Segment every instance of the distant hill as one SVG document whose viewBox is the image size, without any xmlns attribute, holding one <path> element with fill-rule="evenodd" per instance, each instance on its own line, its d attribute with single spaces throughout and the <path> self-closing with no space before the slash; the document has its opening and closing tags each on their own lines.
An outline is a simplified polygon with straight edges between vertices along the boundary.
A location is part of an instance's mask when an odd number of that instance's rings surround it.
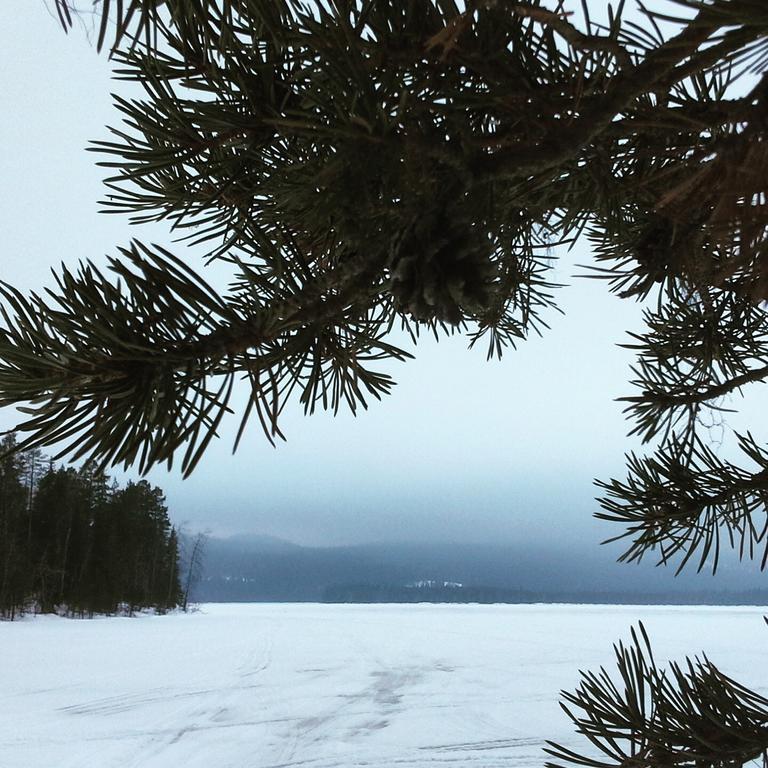
<svg viewBox="0 0 768 768">
<path fill-rule="evenodd" d="M 675 578 L 673 568 L 655 568 L 653 564 L 623 565 L 613 562 L 614 552 L 596 546 L 593 551 L 570 549 L 563 546 L 523 546 L 447 543 L 374 544 L 343 547 L 304 547 L 270 536 L 246 535 L 223 539 L 211 538 L 207 544 L 203 579 L 196 587 L 194 598 L 199 601 L 288 602 L 317 601 L 342 602 L 550 602 L 768 604 L 768 578 L 751 565 L 725 561 L 718 574 L 687 572 Z"/>
</svg>

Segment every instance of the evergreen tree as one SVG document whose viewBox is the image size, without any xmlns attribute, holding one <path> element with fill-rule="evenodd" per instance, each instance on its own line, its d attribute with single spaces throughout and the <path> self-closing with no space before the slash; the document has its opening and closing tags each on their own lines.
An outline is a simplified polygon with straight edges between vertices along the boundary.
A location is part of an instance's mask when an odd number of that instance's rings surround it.
<svg viewBox="0 0 768 768">
<path fill-rule="evenodd" d="M 541 329 L 554 302 L 549 248 L 584 234 L 591 241 L 608 287 L 624 299 L 656 299 L 635 342 L 638 360 L 627 412 L 638 435 L 660 441 L 654 456 L 629 458 L 628 478 L 604 482 L 603 516 L 623 526 L 627 561 L 655 552 L 663 562 L 714 564 L 723 540 L 767 563 L 768 454 L 752 434 L 739 436 L 745 467 L 721 460 L 707 446 L 700 425 L 727 394 L 768 378 L 768 269 L 766 187 L 768 180 L 768 5 L 762 0 L 670 0 L 668 15 L 640 5 L 644 24 L 625 21 L 620 3 L 603 23 L 591 19 L 586 1 L 579 24 L 558 3 L 552 11 L 538 1 L 371 0 L 131 0 L 95 3 L 102 15 L 98 44 L 109 42 L 120 76 L 144 86 L 144 99 L 116 99 L 126 123 L 96 147 L 113 173 L 106 206 L 141 221 L 165 219 L 233 267 L 234 287 L 222 296 L 173 254 L 135 241 L 110 262 L 115 279 L 88 263 L 62 273 L 51 299 L 4 287 L 4 326 L 0 331 L 0 404 L 33 403 L 22 447 L 46 446 L 68 439 L 68 453 L 104 464 L 137 464 L 143 470 L 179 456 L 184 473 L 192 472 L 226 412 L 236 377 L 245 376 L 252 389 L 242 426 L 255 413 L 270 441 L 281 435 L 278 419 L 285 402 L 295 392 L 307 409 L 357 407 L 388 392 L 393 382 L 375 369 L 380 359 L 408 357 L 386 339 L 398 325 L 413 334 L 465 331 L 493 357 Z M 646 645 L 638 643 L 618 656 L 625 692 L 601 676 L 589 676 L 571 699 L 576 725 L 607 754 L 603 762 L 555 748 L 559 760 L 589 765 L 735 765 L 767 748 L 766 702 L 719 674 L 708 662 L 665 674 L 654 665 Z M 55 0 L 63 23 L 73 21 L 69 0 Z"/>
<path fill-rule="evenodd" d="M 23 604 L 30 590 L 29 575 L 29 546 L 26 536 L 27 523 L 26 514 L 26 496 L 22 476 L 23 472 L 19 455 L 12 452 L 15 446 L 15 437 L 7 434 L 0 442 L 0 449 L 3 453 L 3 457 L 0 461 L 0 616 L 13 618 Z"/>
<path fill-rule="evenodd" d="M 83 538 L 84 546 L 77 567 L 76 579 L 77 589 L 72 598 L 74 609 L 82 615 L 103 611 L 100 594 L 105 574 L 109 571 L 107 557 L 103 549 L 105 541 L 104 530 L 108 528 L 107 509 L 111 492 L 107 475 L 92 464 L 86 463 L 79 472 L 83 495 L 82 523 L 85 533 Z"/>
<path fill-rule="evenodd" d="M 32 533 L 33 571 L 36 595 L 42 612 L 49 612 L 59 605 L 63 605 L 71 594 L 73 566 L 79 560 L 83 534 L 81 524 L 83 501 L 77 470 L 72 469 L 56 468 L 52 464 L 42 478 L 33 504 Z"/>
<path fill-rule="evenodd" d="M 34 494 L 30 495 L 30 467 L 46 464 L 41 454 L 13 453 L 14 435 L 4 438 L 5 457 L 0 462 L 0 616 L 11 618 L 30 607 L 44 612 L 63 611 L 80 616 L 115 612 L 126 606 L 132 611 L 150 606 L 162 611 L 180 605 L 178 536 L 172 528 L 161 489 L 149 485 L 145 480 L 122 489 L 109 483 L 107 476 L 90 463 L 79 469 L 57 467 L 51 462 L 36 476 Z"/>
</svg>

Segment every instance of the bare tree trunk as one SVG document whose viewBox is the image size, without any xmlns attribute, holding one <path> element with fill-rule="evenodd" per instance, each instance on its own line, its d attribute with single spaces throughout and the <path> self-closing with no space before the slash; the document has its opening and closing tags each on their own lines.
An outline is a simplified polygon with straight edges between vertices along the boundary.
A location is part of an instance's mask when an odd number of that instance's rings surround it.
<svg viewBox="0 0 768 768">
<path fill-rule="evenodd" d="M 190 557 L 183 594 L 182 609 L 186 612 L 188 608 L 189 597 L 191 589 L 200 578 L 202 574 L 203 561 L 204 551 L 207 540 L 207 535 L 201 532 L 196 535 Z"/>
</svg>

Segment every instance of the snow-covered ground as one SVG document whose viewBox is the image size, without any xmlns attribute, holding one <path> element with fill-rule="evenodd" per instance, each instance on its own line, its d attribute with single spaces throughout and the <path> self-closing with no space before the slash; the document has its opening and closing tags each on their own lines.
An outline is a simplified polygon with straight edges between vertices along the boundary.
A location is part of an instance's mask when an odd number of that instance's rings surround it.
<svg viewBox="0 0 768 768">
<path fill-rule="evenodd" d="M 541 743 L 548 738 L 579 745 L 558 705 L 558 690 L 575 686 L 579 670 L 611 662 L 611 642 L 627 635 L 632 622 L 642 618 L 655 643 L 658 658 L 678 658 L 704 649 L 723 670 L 768 694 L 768 633 L 759 608 L 398 605 L 353 606 L 263 605 L 206 605 L 195 614 L 82 621 L 45 617 L 0 624 L 0 768 L 316 768 L 343 766 L 436 768 L 461 766 L 542 765 Z"/>
</svg>

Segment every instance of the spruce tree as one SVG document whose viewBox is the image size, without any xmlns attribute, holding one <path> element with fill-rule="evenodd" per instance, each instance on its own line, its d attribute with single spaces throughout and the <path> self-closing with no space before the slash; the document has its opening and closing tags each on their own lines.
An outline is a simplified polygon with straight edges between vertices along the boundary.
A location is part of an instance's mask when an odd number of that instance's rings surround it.
<svg viewBox="0 0 768 768">
<path fill-rule="evenodd" d="M 82 615 L 92 615 L 99 610 L 99 593 L 103 576 L 98 568 L 105 558 L 102 551 L 103 539 L 104 517 L 109 498 L 110 489 L 108 476 L 92 464 L 86 463 L 79 469 L 79 476 L 82 487 L 83 501 L 82 521 L 87 533 L 84 539 L 84 545 L 79 562 L 75 564 L 76 572 L 77 593 L 74 597 L 74 609 Z"/>
<path fill-rule="evenodd" d="M 643 24 L 624 19 L 620 2 L 602 22 L 591 18 L 585 1 L 578 21 L 565 3 L 432 0 L 326 0 L 305 4 L 295 0 L 96 0 L 101 14 L 99 45 L 109 45 L 119 76 L 144 86 L 144 99 L 115 99 L 125 122 L 94 147 L 111 173 L 106 208 L 141 221 L 165 220 L 233 269 L 232 288 L 222 295 L 186 266 L 183 257 L 136 241 L 121 249 L 106 274 L 88 262 L 62 271 L 53 294 L 26 296 L 4 285 L 0 356 L 0 404 L 32 403 L 21 447 L 67 444 L 64 453 L 106 464 L 138 465 L 141 470 L 179 458 L 184 474 L 193 471 L 227 410 L 236 378 L 246 377 L 252 393 L 239 430 L 254 415 L 271 441 L 280 436 L 279 415 L 294 394 L 307 409 L 357 407 L 390 391 L 392 381 L 376 369 L 380 360 L 409 356 L 388 340 L 393 327 L 418 335 L 465 332 L 493 358 L 543 327 L 556 302 L 549 249 L 582 236 L 591 241 L 606 287 L 627 300 L 649 299 L 645 330 L 632 341 L 638 357 L 626 410 L 634 432 L 658 445 L 649 457 L 630 456 L 626 479 L 603 481 L 602 516 L 619 525 L 628 561 L 652 554 L 678 567 L 715 565 L 723 542 L 767 564 L 768 453 L 755 434 L 738 436 L 744 465 L 722 460 L 708 445 L 701 424 L 726 396 L 768 377 L 766 206 L 768 171 L 768 5 L 762 0 L 669 0 L 667 15 L 639 4 Z M 602 761 L 553 747 L 558 761 L 585 765 L 740 765 L 768 748 L 768 702 L 721 675 L 708 661 L 660 671 L 646 643 L 639 640 L 617 656 L 623 691 L 604 675 L 589 675 L 568 699 L 576 726 L 604 753 Z M 55 0 L 64 25 L 73 23 L 70 0 Z"/>
<path fill-rule="evenodd" d="M 7 434 L 0 442 L 0 449 L 3 453 L 3 457 L 0 461 L 0 617 L 12 618 L 23 609 L 24 602 L 31 591 L 30 576 L 29 546 L 26 535 L 27 524 L 26 507 L 26 497 L 23 480 L 23 468 L 19 455 L 13 452 L 15 448 L 15 437 Z"/>
</svg>

